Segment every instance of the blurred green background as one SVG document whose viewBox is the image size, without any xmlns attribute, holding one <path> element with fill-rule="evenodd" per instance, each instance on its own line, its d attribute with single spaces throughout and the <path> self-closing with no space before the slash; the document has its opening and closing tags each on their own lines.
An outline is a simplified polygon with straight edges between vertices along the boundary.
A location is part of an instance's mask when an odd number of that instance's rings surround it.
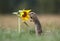
<svg viewBox="0 0 60 41">
<path fill-rule="evenodd" d="M 55 14 L 59 14 L 60 12 L 60 0 L 0 0 L 0 13 L 3 14 L 1 13 L 5 14 L 15 12 L 19 10 L 20 9 L 30 9 L 34 12 L 42 14 L 42 13 L 46 14 L 45 13 Z"/>
</svg>

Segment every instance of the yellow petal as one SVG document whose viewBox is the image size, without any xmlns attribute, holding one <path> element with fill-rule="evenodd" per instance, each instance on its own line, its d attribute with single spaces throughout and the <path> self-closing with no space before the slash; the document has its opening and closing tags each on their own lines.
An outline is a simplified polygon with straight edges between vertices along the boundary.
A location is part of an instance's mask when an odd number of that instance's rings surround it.
<svg viewBox="0 0 60 41">
<path fill-rule="evenodd" d="M 22 12 L 20 12 L 20 16 L 23 22 L 24 21 L 28 21 L 30 19 L 29 12 L 32 10 L 22 10 Z M 24 17 L 23 18 L 24 13 L 25 11 L 27 15 Z"/>
<path fill-rule="evenodd" d="M 30 10 L 22 10 L 25 11 L 32 11 Z"/>
<path fill-rule="evenodd" d="M 20 16 L 21 18 L 24 13 L 22 12 L 20 12 Z"/>
</svg>

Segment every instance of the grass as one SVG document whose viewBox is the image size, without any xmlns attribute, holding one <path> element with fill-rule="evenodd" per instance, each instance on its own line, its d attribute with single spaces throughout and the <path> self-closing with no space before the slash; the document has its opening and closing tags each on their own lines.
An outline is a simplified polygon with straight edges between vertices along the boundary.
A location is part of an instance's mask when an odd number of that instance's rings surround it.
<svg viewBox="0 0 60 41">
<path fill-rule="evenodd" d="M 47 27 L 52 27 L 52 29 L 50 28 L 51 29 L 46 28 L 48 29 L 45 28 L 45 31 L 43 27 L 43 32 L 41 35 L 41 36 L 36 37 L 34 32 L 35 31 L 31 29 L 31 30 L 19 33 L 18 32 L 18 31 L 13 30 L 9 29 L 11 30 L 2 29 L 0 26 L 0 41 L 60 41 L 60 31 L 59 26 L 55 26 L 58 27 L 54 29 L 54 26 L 56 25 L 50 25 L 52 24 L 48 25 L 45 27 L 49 26 Z"/>
<path fill-rule="evenodd" d="M 12 26 L 7 27 L 6 29 L 4 25 L 3 26 L 0 26 L 0 41 L 60 41 L 60 22 L 59 22 L 59 19 L 55 17 L 53 18 L 53 17 L 50 17 L 48 16 L 48 17 L 44 17 L 44 16 L 40 18 L 41 19 L 40 21 L 41 21 L 42 29 L 43 30 L 43 33 L 41 34 L 41 36 L 39 36 L 38 37 L 35 35 L 34 28 L 32 28 L 27 30 L 27 29 L 24 29 L 24 31 L 21 30 L 21 33 L 18 32 L 17 29 Z M 46 19 L 46 21 L 43 20 L 43 18 Z M 47 19 L 46 18 L 47 18 Z M 55 18 L 55 19 L 54 19 Z M 1 21 L 1 20 L 0 20 Z M 6 21 L 5 22 L 6 22 Z M 13 24 L 12 24 L 13 25 Z M 34 26 L 33 27 L 34 27 Z M 9 27 L 10 27 L 10 28 Z M 14 28 L 14 29 L 13 28 Z"/>
</svg>

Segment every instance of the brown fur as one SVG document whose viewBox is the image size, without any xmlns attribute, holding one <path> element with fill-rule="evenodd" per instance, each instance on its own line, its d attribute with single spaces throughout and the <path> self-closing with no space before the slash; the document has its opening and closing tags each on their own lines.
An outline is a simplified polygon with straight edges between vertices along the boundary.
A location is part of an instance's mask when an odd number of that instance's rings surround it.
<svg viewBox="0 0 60 41">
<path fill-rule="evenodd" d="M 41 34 L 42 32 L 41 24 L 40 23 L 37 17 L 36 13 L 32 12 L 30 12 L 30 16 L 34 23 L 37 30 L 36 31 L 37 34 Z"/>
</svg>

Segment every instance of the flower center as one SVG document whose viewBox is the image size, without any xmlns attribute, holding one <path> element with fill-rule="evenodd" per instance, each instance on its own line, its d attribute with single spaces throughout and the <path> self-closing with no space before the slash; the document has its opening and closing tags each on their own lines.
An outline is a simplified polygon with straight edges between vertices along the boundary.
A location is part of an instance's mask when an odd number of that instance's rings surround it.
<svg viewBox="0 0 60 41">
<path fill-rule="evenodd" d="M 27 15 L 27 13 L 25 11 L 23 15 L 22 16 L 22 17 L 26 17 Z"/>
</svg>

